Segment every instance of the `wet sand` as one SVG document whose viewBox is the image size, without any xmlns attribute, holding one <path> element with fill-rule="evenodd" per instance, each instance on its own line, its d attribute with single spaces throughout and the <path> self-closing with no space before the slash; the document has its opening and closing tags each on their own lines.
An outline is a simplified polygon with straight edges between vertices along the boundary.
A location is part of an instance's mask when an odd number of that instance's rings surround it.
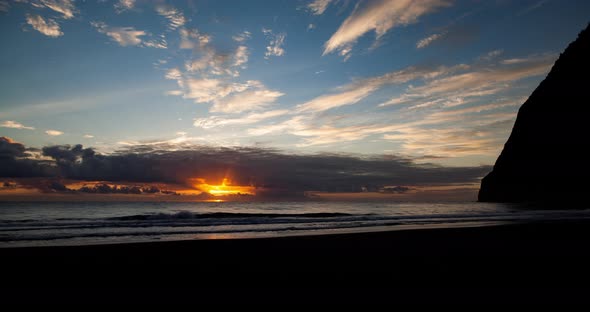
<svg viewBox="0 0 590 312">
<path fill-rule="evenodd" d="M 331 300 L 347 302 L 371 300 L 375 303 L 387 300 L 429 300 L 470 302 L 479 300 L 526 299 L 541 301 L 572 302 L 584 299 L 587 292 L 581 288 L 590 286 L 590 222 L 559 222 L 462 228 L 434 229 L 256 239 L 205 240 L 65 247 L 0 248 L 3 270 L 2 287 L 12 300 L 22 301 L 33 297 L 46 302 L 80 301 L 101 299 L 163 301 L 200 299 L 225 303 L 235 303 L 261 300 L 268 302 Z"/>
</svg>

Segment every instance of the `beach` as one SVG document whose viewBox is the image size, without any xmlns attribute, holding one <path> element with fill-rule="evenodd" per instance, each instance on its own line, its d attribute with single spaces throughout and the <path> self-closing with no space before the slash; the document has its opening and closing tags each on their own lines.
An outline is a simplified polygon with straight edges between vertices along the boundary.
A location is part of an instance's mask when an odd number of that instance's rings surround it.
<svg viewBox="0 0 590 312">
<path fill-rule="evenodd" d="M 58 299 L 81 300 L 105 293 L 129 300 L 151 294 L 150 300 L 164 300 L 176 294 L 192 294 L 210 300 L 228 298 L 250 299 L 255 294 L 271 301 L 278 301 L 289 298 L 298 291 L 327 297 L 351 294 L 339 300 L 360 300 L 371 294 L 387 293 L 407 299 L 427 294 L 447 300 L 454 298 L 441 295 L 453 293 L 467 301 L 485 298 L 500 289 L 519 298 L 536 297 L 540 300 L 581 300 L 582 287 L 587 287 L 590 275 L 590 252 L 587 247 L 590 230 L 590 223 L 583 221 L 554 221 L 548 222 L 454 228 L 414 230 L 252 239 L 222 239 L 79 246 L 18 248 L 1 248 L 0 255 L 5 270 L 2 285 L 11 300 L 20 300 L 33 294 L 50 301 Z M 313 296 L 299 299 L 312 300 Z"/>
</svg>

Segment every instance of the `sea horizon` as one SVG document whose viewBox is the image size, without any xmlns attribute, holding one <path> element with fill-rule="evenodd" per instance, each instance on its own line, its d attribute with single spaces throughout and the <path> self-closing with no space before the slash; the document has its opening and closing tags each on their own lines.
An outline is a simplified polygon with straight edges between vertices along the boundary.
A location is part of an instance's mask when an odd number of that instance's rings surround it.
<svg viewBox="0 0 590 312">
<path fill-rule="evenodd" d="M 187 240 L 261 238 L 400 230 L 482 226 L 531 222 L 540 222 L 589 219 L 590 209 L 569 210 L 544 208 L 543 210 L 531 209 L 532 205 L 467 202 L 432 202 L 428 203 L 410 202 L 329 202 L 323 201 L 271 202 L 258 201 L 254 202 L 0 202 L 0 247 L 64 246 Z"/>
</svg>

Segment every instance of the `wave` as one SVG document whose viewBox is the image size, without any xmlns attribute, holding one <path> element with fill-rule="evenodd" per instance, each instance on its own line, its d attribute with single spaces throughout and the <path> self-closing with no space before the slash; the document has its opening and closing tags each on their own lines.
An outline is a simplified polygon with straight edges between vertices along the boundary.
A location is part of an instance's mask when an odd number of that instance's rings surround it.
<svg viewBox="0 0 590 312">
<path fill-rule="evenodd" d="M 107 218 L 107 220 L 118 220 L 122 221 L 143 220 L 159 220 L 182 219 L 216 219 L 239 218 L 281 218 L 285 217 L 290 218 L 331 218 L 338 217 L 353 216 L 352 214 L 344 213 L 310 213 L 290 214 L 268 213 L 235 213 L 225 212 L 203 213 L 195 213 L 187 211 L 183 211 L 171 214 L 169 213 L 145 214 L 117 217 Z"/>
</svg>

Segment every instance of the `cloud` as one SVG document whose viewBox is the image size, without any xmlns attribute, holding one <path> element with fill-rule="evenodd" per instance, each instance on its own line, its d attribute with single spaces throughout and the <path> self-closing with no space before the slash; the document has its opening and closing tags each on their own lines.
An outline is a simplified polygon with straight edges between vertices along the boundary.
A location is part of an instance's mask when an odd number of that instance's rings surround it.
<svg viewBox="0 0 590 312">
<path fill-rule="evenodd" d="M 243 31 L 243 32 L 237 35 L 233 36 L 232 37 L 233 40 L 239 43 L 242 43 L 250 39 L 252 34 L 248 31 Z"/>
<path fill-rule="evenodd" d="M 447 68 L 443 66 L 432 68 L 421 68 L 411 67 L 398 71 L 391 72 L 381 76 L 365 79 L 337 88 L 339 92 L 331 94 L 319 96 L 307 102 L 297 106 L 297 112 L 319 112 L 347 105 L 354 104 L 365 98 L 377 90 L 385 85 L 392 84 L 400 84 L 421 78 L 425 79 L 435 77 L 456 70 L 456 67 Z"/>
<path fill-rule="evenodd" d="M 156 8 L 156 12 L 160 15 L 166 18 L 169 22 L 168 27 L 170 30 L 174 30 L 178 28 L 183 26 L 186 22 L 186 18 L 181 11 L 171 6 L 165 5 L 157 5 Z"/>
<path fill-rule="evenodd" d="M 525 100 L 520 90 L 526 90 L 516 83 L 523 79 L 540 76 L 548 72 L 556 55 L 545 54 L 531 56 L 520 59 L 500 60 L 496 56 L 488 62 L 482 62 L 480 58 L 470 65 L 410 67 L 375 77 L 358 80 L 352 83 L 336 88 L 334 92 L 322 95 L 297 106 L 290 119 L 278 123 L 247 129 L 248 134 L 252 136 L 275 134 L 289 134 L 302 138 L 296 145 L 302 147 L 336 144 L 361 140 L 378 135 L 392 141 L 397 137 L 402 149 L 411 155 L 449 157 L 455 151 L 457 157 L 481 155 L 488 157 L 495 156 L 501 146 L 509 127 L 506 122 L 513 120 L 516 114 L 515 108 Z M 335 108 L 358 103 L 386 85 L 406 86 L 406 91 L 379 106 L 398 105 L 394 115 L 375 112 L 375 116 L 370 118 L 367 114 L 335 115 L 317 114 Z M 500 122 L 505 128 L 496 128 L 492 131 L 482 131 L 482 125 L 495 125 Z M 427 146 L 425 136 L 432 131 L 440 133 L 440 137 L 431 135 L 432 143 Z M 499 101 L 490 100 L 492 96 L 501 96 Z M 410 137 L 413 130 L 417 136 Z M 408 139 L 402 142 L 402 135 Z M 448 143 L 445 148 L 441 142 Z"/>
<path fill-rule="evenodd" d="M 167 42 L 164 35 L 160 35 L 160 38 L 149 40 L 147 40 L 142 42 L 142 46 L 146 47 L 162 49 L 168 49 Z"/>
<path fill-rule="evenodd" d="M 285 94 L 278 91 L 269 90 L 258 81 L 249 81 L 247 84 L 247 90 L 237 92 L 232 96 L 223 97 L 215 100 L 213 105 L 210 110 L 212 112 L 235 113 L 240 113 L 246 111 L 258 110 L 267 106 L 275 102 L 280 97 Z"/>
<path fill-rule="evenodd" d="M 120 46 L 137 46 L 141 44 L 143 39 L 139 38 L 148 34 L 144 31 L 138 30 L 132 27 L 114 27 L 108 26 L 102 22 L 91 22 L 91 25 L 96 28 L 98 32 L 102 33 L 110 37 L 113 41 L 117 42 Z"/>
<path fill-rule="evenodd" d="M 9 120 L 7 121 L 5 121 L 0 124 L 0 127 L 18 129 L 22 129 L 33 130 L 36 128 L 32 127 L 24 126 L 24 125 L 18 122 Z"/>
<path fill-rule="evenodd" d="M 147 145 L 133 145 L 109 155 L 96 153 L 92 148 L 85 148 L 81 145 L 65 145 L 47 146 L 42 149 L 43 155 L 52 159 L 52 162 L 27 160 L 15 168 L 16 159 L 25 153 L 25 146 L 6 138 L 0 138 L 0 176 L 50 176 L 84 180 L 103 181 L 114 181 L 189 183 L 190 179 L 201 178 L 216 184 L 229 176 L 235 185 L 253 185 L 263 192 L 273 192 L 297 194 L 312 190 L 335 191 L 350 191 L 366 187 L 375 188 L 391 185 L 424 185 L 458 183 L 475 183 L 492 168 L 488 166 L 468 167 L 443 167 L 429 164 L 425 165 L 416 164 L 412 159 L 391 155 L 362 156 L 342 154 L 313 154 L 305 155 L 290 153 L 284 153 L 274 150 L 250 147 L 218 148 L 207 146 L 191 146 L 173 151 L 168 150 L 166 145 L 151 144 Z"/>
<path fill-rule="evenodd" d="M 64 132 L 56 130 L 47 130 L 46 129 L 45 134 L 52 136 L 59 136 L 64 134 Z"/>
<path fill-rule="evenodd" d="M 307 30 L 310 31 L 316 28 L 316 25 L 312 23 L 311 23 L 309 24 L 308 25 Z"/>
<path fill-rule="evenodd" d="M 498 137 L 497 133 L 485 130 L 487 125 L 476 128 L 455 127 L 445 128 L 425 128 L 411 127 L 399 130 L 394 134 L 385 134 L 383 139 L 401 142 L 401 146 L 402 150 L 413 155 L 433 155 L 444 158 L 454 158 L 466 156 L 484 155 L 497 154 L 501 148 L 502 143 L 506 138 Z"/>
<path fill-rule="evenodd" d="M 422 39 L 418 41 L 416 45 L 417 49 L 421 49 L 426 47 L 432 43 L 433 42 L 439 39 L 445 35 L 445 33 L 437 33 L 439 34 L 434 34 Z"/>
<path fill-rule="evenodd" d="M 1 0 L 0 3 L 0 12 L 8 12 L 10 7 L 10 3 L 9 2 L 5 0 Z"/>
<path fill-rule="evenodd" d="M 202 75 L 209 75 L 238 77 L 240 74 L 240 69 L 245 69 L 249 56 L 249 52 L 247 46 L 243 45 L 238 46 L 234 51 L 227 53 L 221 53 L 214 48 L 211 44 L 211 36 L 201 33 L 195 29 L 190 30 L 184 29 L 180 29 L 181 40 L 180 49 L 193 49 L 194 53 L 197 57 L 186 62 L 185 67 L 188 72 L 196 72 Z"/>
<path fill-rule="evenodd" d="M 180 48 L 193 50 L 191 57 L 185 63 L 184 70 L 177 68 L 173 68 L 167 71 L 166 78 L 177 81 L 179 89 L 166 92 L 170 95 L 180 95 L 186 99 L 190 99 L 197 103 L 205 103 L 212 104 L 209 111 L 219 113 L 238 113 L 262 109 L 273 103 L 284 93 L 266 88 L 260 81 L 250 80 L 242 83 L 234 81 L 240 76 L 240 71 L 247 68 L 250 52 L 246 45 L 240 44 L 250 38 L 251 34 L 247 30 L 232 38 L 234 42 L 241 43 L 233 50 L 221 52 L 214 47 L 211 36 L 200 32 L 196 29 L 179 29 L 181 39 Z"/>
<path fill-rule="evenodd" d="M 185 93 L 183 91 L 179 90 L 173 90 L 165 92 L 166 95 L 177 96 L 181 96 Z"/>
<path fill-rule="evenodd" d="M 287 110 L 274 110 L 261 113 L 253 113 L 246 115 L 242 117 L 234 118 L 229 118 L 218 116 L 212 116 L 205 118 L 198 118 L 194 120 L 194 126 L 198 128 L 209 129 L 219 127 L 239 125 L 244 125 L 257 123 L 264 120 L 285 115 L 290 112 Z"/>
<path fill-rule="evenodd" d="M 211 102 L 219 98 L 223 98 L 232 92 L 231 86 L 228 86 L 218 79 L 210 79 L 205 78 L 201 79 L 187 79 L 186 84 L 188 91 L 184 96 L 184 98 L 193 99 L 197 103 L 206 103 Z"/>
<path fill-rule="evenodd" d="M 194 49 L 198 47 L 203 48 L 207 46 L 210 42 L 212 38 L 209 35 L 200 33 L 197 29 L 180 29 L 179 32 L 181 40 L 180 49 Z"/>
<path fill-rule="evenodd" d="M 97 29 L 98 32 L 106 35 L 111 38 L 112 41 L 116 42 L 121 46 L 125 47 L 130 46 L 146 47 L 162 49 L 167 49 L 167 43 L 165 35 L 159 35 L 158 37 L 154 38 L 148 33 L 142 30 L 137 30 L 133 27 L 117 27 L 109 26 L 103 22 L 92 21 L 90 24 Z M 146 36 L 153 39 L 142 39 Z"/>
<path fill-rule="evenodd" d="M 193 59 L 192 61 L 187 62 L 185 66 L 187 71 L 192 72 L 197 72 L 205 75 L 209 74 L 218 76 L 227 75 L 235 77 L 239 76 L 239 71 L 232 68 L 231 67 L 235 66 L 236 60 L 235 55 L 218 53 L 214 48 L 206 48 L 201 54 L 200 58 Z"/>
<path fill-rule="evenodd" d="M 556 55 L 551 55 L 541 59 L 533 58 L 527 59 L 527 61 L 510 66 L 495 68 L 487 67 L 474 71 L 470 71 L 434 80 L 422 86 L 410 89 L 412 93 L 427 95 L 438 95 L 461 91 L 462 92 L 491 89 L 499 84 L 520 80 L 524 78 L 542 75 L 547 73 L 556 59 Z"/>
<path fill-rule="evenodd" d="M 210 78 L 193 78 L 188 74 L 184 75 L 177 67 L 167 71 L 166 78 L 176 80 L 181 90 L 170 91 L 166 94 L 173 95 L 181 95 L 186 99 L 192 99 L 196 103 L 212 103 L 211 112 L 235 113 L 261 109 L 270 104 L 275 102 L 277 98 L 284 95 L 284 93 L 266 88 L 260 81 L 250 80 L 245 83 L 237 83 L 228 81 L 224 79 Z M 237 57 L 231 65 L 235 66 L 238 64 L 245 66 L 238 61 L 246 61 Z M 200 67 L 203 71 L 212 65 L 208 63 Z M 217 73 L 214 67 L 210 73 L 216 75 L 224 73 Z M 191 69 L 195 70 L 195 63 L 193 62 Z M 221 70 L 223 67 L 217 67 Z"/>
<path fill-rule="evenodd" d="M 36 0 L 31 2 L 32 5 L 36 7 L 43 8 L 43 7 L 48 8 L 54 11 L 62 14 L 64 19 L 70 19 L 74 17 L 74 13 L 78 13 L 74 5 L 72 0 Z"/>
<path fill-rule="evenodd" d="M 236 51 L 233 58 L 234 58 L 234 66 L 244 66 L 248 61 L 249 54 L 248 50 L 246 46 L 239 46 L 236 50 Z"/>
<path fill-rule="evenodd" d="M 484 55 L 481 56 L 477 59 L 484 61 L 491 61 L 495 59 L 504 53 L 504 50 L 502 49 L 498 49 L 489 52 Z"/>
<path fill-rule="evenodd" d="M 182 72 L 177 68 L 173 68 L 169 70 L 168 70 L 165 76 L 166 79 L 175 80 L 181 80 L 182 78 Z"/>
<path fill-rule="evenodd" d="M 89 134 L 85 134 L 84 136 L 83 134 L 83 138 L 90 139 L 90 138 L 94 138 L 94 135 Z"/>
<path fill-rule="evenodd" d="M 521 16 L 531 12 L 543 6 L 551 0 L 540 0 L 529 6 L 519 13 L 517 16 Z"/>
<path fill-rule="evenodd" d="M 526 101 L 526 97 L 516 97 L 515 99 L 503 100 L 487 104 L 481 105 L 476 105 L 468 107 L 462 107 L 457 110 L 455 106 L 450 106 L 454 109 L 433 113 L 430 117 L 431 118 L 442 116 L 454 116 L 468 114 L 477 113 L 509 107 L 514 107 L 522 105 Z"/>
<path fill-rule="evenodd" d="M 177 134 L 175 135 L 181 136 L 185 136 L 189 133 L 183 131 L 179 131 L 175 133 Z"/>
<path fill-rule="evenodd" d="M 25 154 L 25 147 L 23 144 L 19 143 L 8 137 L 0 136 L 0 159 L 4 159 L 9 158 L 15 159 L 17 157 L 23 157 Z"/>
<path fill-rule="evenodd" d="M 354 104 L 365 98 L 377 89 L 380 86 L 377 84 L 363 84 L 354 87 L 350 90 L 334 94 L 320 96 L 312 100 L 302 104 L 297 107 L 297 112 L 319 112 L 347 105 Z"/>
<path fill-rule="evenodd" d="M 495 63 L 487 65 L 471 66 L 466 66 L 461 70 L 456 71 L 451 74 L 442 75 L 435 79 L 425 80 L 423 85 L 409 87 L 405 93 L 384 103 L 379 105 L 383 106 L 406 104 L 419 105 L 434 100 L 443 98 L 448 99 L 456 99 L 479 98 L 485 96 L 496 94 L 509 89 L 511 83 L 525 78 L 539 76 L 546 74 L 549 70 L 556 59 L 556 55 L 552 54 L 541 55 L 543 56 L 536 55 L 520 59 L 501 60 Z"/>
<path fill-rule="evenodd" d="M 33 27 L 34 29 L 43 34 L 50 37 L 58 37 L 64 35 L 60 28 L 59 24 L 54 20 L 49 18 L 46 20 L 42 17 L 38 15 L 33 15 L 27 14 L 26 17 L 27 23 Z"/>
<path fill-rule="evenodd" d="M 283 47 L 286 36 L 285 33 L 274 34 L 272 30 L 270 29 L 263 28 L 262 31 L 269 41 L 269 45 L 266 47 L 265 58 L 269 60 L 270 56 L 282 56 L 286 53 Z"/>
<path fill-rule="evenodd" d="M 307 5 L 307 8 L 311 11 L 313 15 L 320 15 L 324 13 L 329 5 L 333 0 L 315 0 L 313 1 Z"/>
<path fill-rule="evenodd" d="M 410 24 L 417 22 L 420 16 L 433 12 L 442 7 L 449 6 L 451 2 L 444 0 L 377 0 L 368 2 L 366 5 L 358 4 L 354 11 L 341 25 L 338 29 L 325 44 L 323 55 L 327 55 L 339 49 L 341 56 L 348 56 L 353 46 L 359 38 L 368 32 L 374 31 L 378 40 L 380 38 L 393 28 Z"/>
<path fill-rule="evenodd" d="M 35 177 L 54 176 L 58 174 L 52 164 L 48 163 L 42 159 L 40 160 L 27 159 L 30 155 L 29 151 L 24 145 L 9 138 L 0 136 L 0 177 Z"/>
<path fill-rule="evenodd" d="M 115 10 L 118 14 L 119 14 L 125 11 L 130 10 L 134 8 L 136 3 L 136 0 L 118 0 L 118 2 L 114 4 Z"/>
</svg>

